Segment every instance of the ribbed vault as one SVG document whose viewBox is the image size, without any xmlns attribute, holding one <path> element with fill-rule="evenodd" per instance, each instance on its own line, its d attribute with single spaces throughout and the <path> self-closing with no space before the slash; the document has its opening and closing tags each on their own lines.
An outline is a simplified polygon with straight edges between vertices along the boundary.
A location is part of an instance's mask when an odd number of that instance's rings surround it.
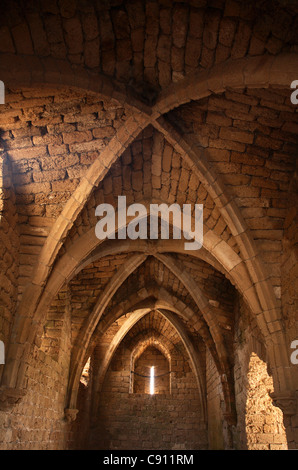
<svg viewBox="0 0 298 470">
<path fill-rule="evenodd" d="M 295 242 L 295 181 L 297 146 L 297 107 L 291 100 L 290 84 L 298 77 L 297 44 L 297 9 L 292 2 L 184 1 L 94 1 L 22 2 L 2 2 L 0 25 L 0 78 L 6 85 L 5 105 L 0 105 L 0 202 L 1 276 L 0 339 L 6 344 L 6 367 L 0 366 L 0 403 L 3 408 L 16 406 L 31 393 L 31 373 L 35 359 L 65 372 L 59 406 L 70 424 L 76 417 L 82 397 L 94 413 L 101 408 L 100 394 L 118 380 L 117 367 L 131 355 L 132 364 L 148 345 L 157 345 L 169 360 L 178 343 L 188 374 L 182 387 L 194 382 L 203 425 L 207 425 L 213 404 L 225 423 L 227 447 L 233 446 L 237 421 L 238 368 L 239 350 L 246 347 L 239 330 L 248 318 L 246 332 L 261 346 L 274 386 L 272 397 L 285 413 L 285 426 L 292 429 L 296 407 L 297 369 L 290 359 L 289 345 L 297 336 L 293 305 L 296 261 Z M 203 204 L 203 243 L 200 251 L 185 251 L 184 239 L 132 240 L 99 240 L 95 233 L 97 205 L 108 202 L 117 212 L 118 196 L 126 196 L 127 205 L 139 202 L 149 211 L 150 204 Z M 90 357 L 90 387 L 83 392 L 80 380 L 85 364 Z M 212 395 L 215 382 L 219 391 L 216 400 Z M 287 441 L 295 446 L 292 430 Z"/>
</svg>

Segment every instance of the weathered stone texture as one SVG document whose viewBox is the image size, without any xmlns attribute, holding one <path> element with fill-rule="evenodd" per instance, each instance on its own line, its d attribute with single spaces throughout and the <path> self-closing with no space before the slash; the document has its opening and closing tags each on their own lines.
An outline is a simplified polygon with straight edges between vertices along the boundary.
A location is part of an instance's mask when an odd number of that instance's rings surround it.
<svg viewBox="0 0 298 470">
<path fill-rule="evenodd" d="M 0 339 L 5 345 L 5 365 L 0 365 L 0 449 L 9 449 L 217 449 L 297 449 L 297 365 L 290 361 L 297 335 L 297 108 L 290 83 L 297 79 L 297 8 L 294 2 L 245 2 L 238 0 L 158 0 L 98 1 L 69 0 L 29 2 L 2 2 L 0 21 L 0 79 L 5 83 L 5 104 L 0 104 Z M 147 239 L 114 238 L 99 240 L 95 233 L 97 206 L 105 202 L 117 211 L 119 196 L 126 196 L 126 205 L 143 204 L 149 213 L 150 204 L 203 205 L 203 245 L 200 250 L 185 251 L 186 233 L 175 239 L 174 222 L 170 217 L 168 240 L 164 236 L 164 227 L 158 226 L 158 240 L 149 239 L 150 222 L 147 218 Z M 157 371 L 154 396 L 148 395 L 148 373 L 153 365 Z"/>
</svg>

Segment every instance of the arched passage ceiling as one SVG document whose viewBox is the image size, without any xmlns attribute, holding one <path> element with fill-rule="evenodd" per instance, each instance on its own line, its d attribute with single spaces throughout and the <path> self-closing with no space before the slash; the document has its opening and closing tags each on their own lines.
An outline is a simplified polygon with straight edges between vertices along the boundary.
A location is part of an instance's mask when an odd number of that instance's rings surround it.
<svg viewBox="0 0 298 470">
<path fill-rule="evenodd" d="M 152 283 L 168 291 L 191 310 L 194 322 L 186 327 L 193 333 L 201 329 L 224 365 L 228 365 L 229 337 L 233 324 L 233 284 L 244 297 L 258 321 L 268 347 L 272 346 L 271 334 L 281 329 L 280 299 L 275 294 L 280 282 L 280 274 L 272 265 L 280 248 L 287 208 L 287 197 L 297 149 L 297 109 L 291 104 L 289 85 L 295 77 L 297 66 L 294 7 L 273 6 L 266 3 L 246 5 L 241 2 L 171 2 L 81 2 L 63 1 L 49 5 L 42 1 L 25 6 L 20 2 L 6 2 L 1 21 L 1 70 L 7 86 L 7 98 L 0 117 L 2 150 L 10 171 L 9 183 L 15 192 L 20 244 L 19 267 L 19 304 L 11 338 L 19 347 L 11 349 L 10 368 L 5 370 L 4 383 L 10 387 L 22 384 L 22 354 L 15 349 L 29 350 L 37 331 L 31 324 L 43 327 L 47 310 L 66 282 L 75 293 L 72 315 L 80 317 L 72 324 L 74 339 L 82 330 L 81 320 L 93 310 L 100 294 L 123 268 L 117 289 L 107 299 L 107 313 L 119 301 Z M 134 267 L 133 258 L 141 253 L 131 245 L 97 261 L 97 256 L 108 244 L 99 245 L 94 235 L 95 207 L 103 201 L 115 204 L 119 194 L 127 195 L 128 203 L 151 200 L 204 205 L 204 242 L 202 260 L 181 254 L 177 247 L 164 250 L 167 258 L 154 257 L 154 247 Z M 196 295 L 193 285 L 199 285 L 204 297 Z M 92 281 L 85 285 L 82 280 L 91 273 Z M 273 372 L 275 360 L 274 350 L 271 355 Z M 130 263 L 131 271 L 126 271 L 126 263 Z"/>
<path fill-rule="evenodd" d="M 203 343 L 198 342 L 197 338 L 191 337 L 184 329 L 183 322 L 177 320 L 173 321 L 170 313 L 165 311 L 161 312 L 157 310 L 150 311 L 150 307 L 147 311 L 132 312 L 127 314 L 118 320 L 102 334 L 100 341 L 95 341 L 95 348 L 93 352 L 93 356 L 95 363 L 99 364 L 96 373 L 94 387 L 98 392 L 100 391 L 107 371 L 114 355 L 120 349 L 126 348 L 131 353 L 131 366 L 133 371 L 133 364 L 141 355 L 148 346 L 153 346 L 159 350 L 166 357 L 170 365 L 172 360 L 177 361 L 181 361 L 181 369 L 185 372 L 191 367 L 197 379 L 198 391 L 198 395 L 201 405 L 201 415 L 202 421 L 206 416 L 205 387 L 204 377 L 205 367 L 205 351 Z M 96 412 L 98 405 L 98 394 L 93 404 L 93 412 L 96 416 Z"/>
<path fill-rule="evenodd" d="M 230 58 L 235 59 L 267 53 L 274 54 L 295 50 L 297 26 L 297 8 L 293 2 L 251 2 L 247 4 L 235 1 L 214 1 L 194 0 L 187 2 L 173 2 L 166 0 L 158 2 L 144 2 L 140 0 L 92 2 L 67 0 L 48 2 L 42 0 L 37 2 L 7 1 L 2 2 L 1 29 L 1 52 L 11 55 L 11 64 L 15 55 L 26 56 L 29 70 L 34 58 L 43 59 L 64 60 L 79 70 L 84 68 L 95 73 L 99 73 L 129 85 L 136 93 L 151 103 L 161 89 L 181 80 L 193 71 L 210 69 L 214 64 L 222 63 Z"/>
</svg>

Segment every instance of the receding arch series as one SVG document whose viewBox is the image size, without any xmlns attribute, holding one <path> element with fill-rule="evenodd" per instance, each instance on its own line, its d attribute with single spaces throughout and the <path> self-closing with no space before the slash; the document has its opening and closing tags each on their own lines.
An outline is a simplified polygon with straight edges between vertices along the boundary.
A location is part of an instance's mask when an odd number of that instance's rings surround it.
<svg viewBox="0 0 298 470">
<path fill-rule="evenodd" d="M 77 75 L 65 63 L 57 61 L 54 72 L 51 60 L 36 61 L 32 69 L 21 60 L 12 67 L 8 67 L 9 61 L 3 59 L 4 83 L 32 86 L 45 83 L 60 86 L 72 86 L 102 94 L 114 98 L 131 107 L 132 114 L 87 172 L 55 223 L 37 261 L 33 279 L 24 292 L 18 310 L 11 337 L 11 343 L 8 349 L 8 359 L 2 379 L 2 388 L 22 389 L 26 359 L 29 355 L 37 330 L 54 296 L 65 282 L 69 281 L 96 249 L 98 253 L 105 249 L 104 244 L 100 245 L 92 229 L 74 242 L 70 249 L 59 259 L 59 251 L 76 219 L 87 202 L 92 191 L 104 177 L 113 163 L 119 158 L 138 134 L 150 124 L 160 131 L 197 175 L 213 199 L 236 240 L 240 249 L 240 256 L 210 230 L 204 237 L 204 249 L 207 257 L 212 258 L 229 276 L 248 303 L 265 338 L 267 351 L 276 389 L 281 392 L 295 389 L 288 353 L 288 343 L 282 328 L 282 318 L 269 276 L 261 261 L 253 239 L 237 207 L 229 197 L 220 178 L 213 173 L 208 164 L 208 150 L 194 148 L 193 142 L 183 137 L 166 122 L 163 115 L 171 109 L 191 100 L 197 100 L 214 93 L 221 93 L 228 87 L 234 88 L 253 87 L 288 86 L 298 73 L 296 54 L 285 54 L 275 57 L 268 56 L 228 61 L 224 67 L 215 66 L 207 73 L 196 74 L 162 92 L 151 109 L 131 98 L 123 86 L 102 79 L 97 82 L 85 72 Z M 145 257 L 142 253 L 131 259 L 129 264 L 119 274 L 119 284 L 114 284 L 116 290 L 123 278 L 131 273 Z M 201 296 L 192 289 L 201 311 L 205 311 L 211 331 L 217 327 L 213 325 L 208 302 L 200 303 Z M 94 329 L 90 327 L 87 335 L 82 334 L 82 343 L 87 350 Z M 70 376 L 70 390 L 77 383 L 81 365 Z M 175 269 L 166 253 L 159 254 L 155 257 Z M 112 289 L 106 299 L 100 298 L 99 303 L 103 309 L 108 303 Z M 24 75 L 16 78 L 15 71 L 19 68 L 25 69 Z M 74 359 L 82 353 L 81 346 L 74 350 Z M 225 351 L 217 351 L 225 363 Z M 170 250 L 177 251 L 181 248 L 172 246 Z M 146 254 L 146 246 L 139 250 Z M 286 366 L 281 367 L 280 356 Z M 181 271 L 178 275 L 183 278 Z"/>
</svg>

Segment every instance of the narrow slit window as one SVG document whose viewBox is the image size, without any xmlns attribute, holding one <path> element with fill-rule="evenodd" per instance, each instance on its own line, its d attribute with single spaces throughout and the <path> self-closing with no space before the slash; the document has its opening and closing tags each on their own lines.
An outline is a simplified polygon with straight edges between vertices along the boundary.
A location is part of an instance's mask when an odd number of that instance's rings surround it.
<svg viewBox="0 0 298 470">
<path fill-rule="evenodd" d="M 153 395 L 154 393 L 154 366 L 152 366 L 150 370 L 150 394 Z"/>
</svg>

